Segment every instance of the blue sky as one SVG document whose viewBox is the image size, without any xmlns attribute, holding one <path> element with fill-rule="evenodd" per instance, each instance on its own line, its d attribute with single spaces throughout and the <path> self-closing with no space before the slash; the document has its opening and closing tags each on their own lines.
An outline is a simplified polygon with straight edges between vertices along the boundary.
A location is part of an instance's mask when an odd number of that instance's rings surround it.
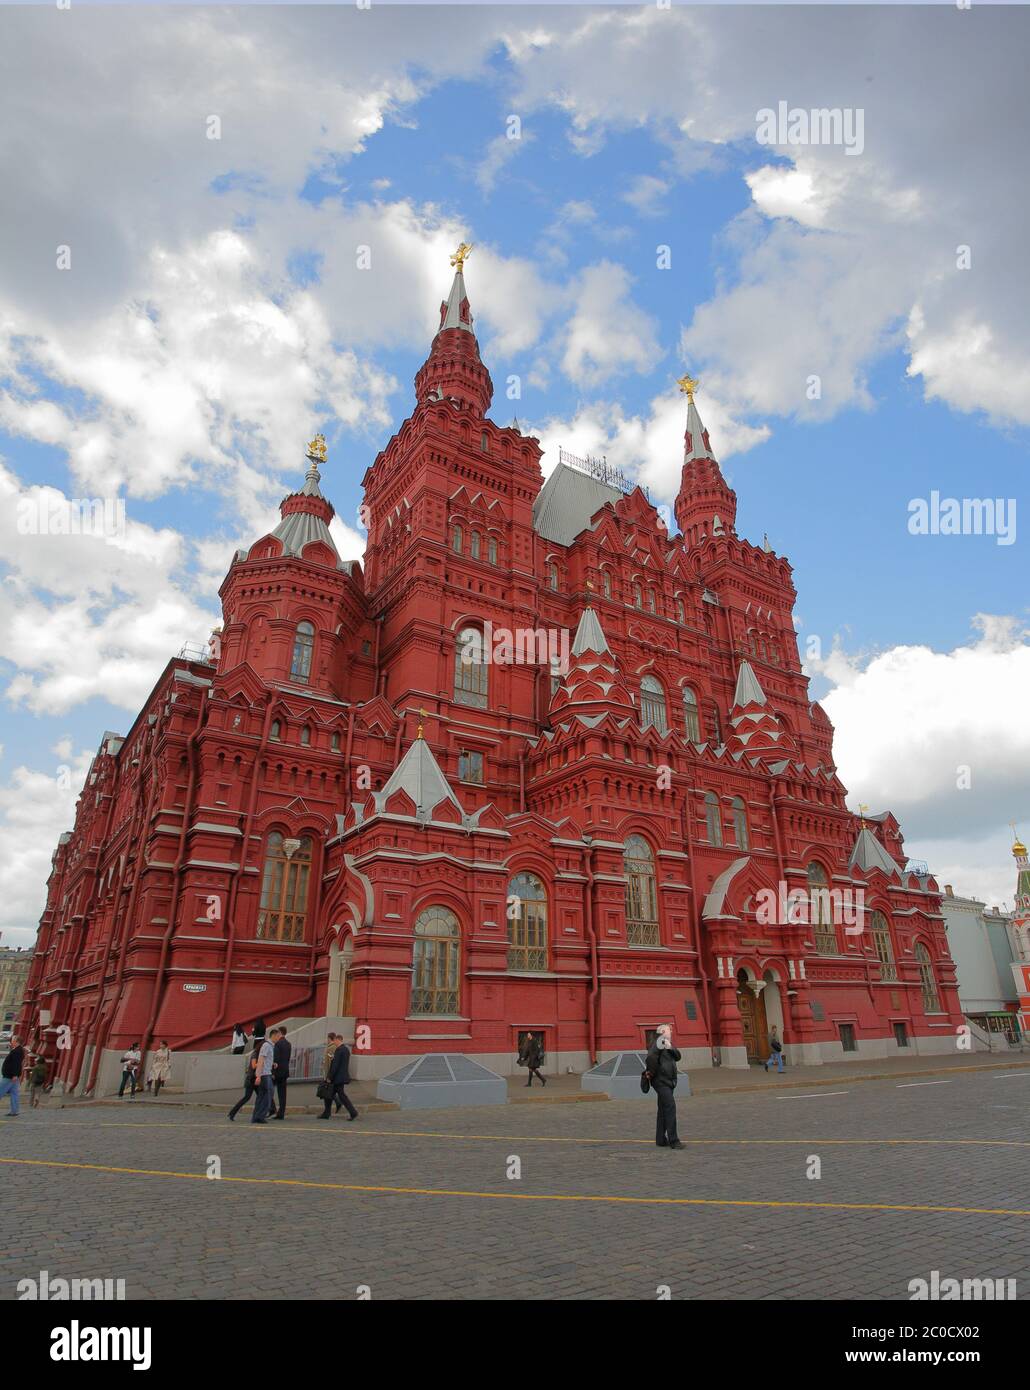
<svg viewBox="0 0 1030 1390">
<path fill-rule="evenodd" d="M 986 15 L 962 32 L 936 14 L 884 16 L 864 52 L 847 15 L 785 11 L 755 45 L 743 16 L 697 11 L 669 17 L 551 9 L 377 16 L 361 31 L 352 15 L 267 9 L 258 14 L 213 12 L 88 17 L 41 48 L 48 66 L 61 62 L 84 116 L 74 130 L 25 85 L 24 146 L 41 157 L 12 166 L 8 184 L 22 213 L 0 256 L 0 450 L 10 503 L 32 488 L 126 497 L 131 539 L 121 552 L 3 536 L 6 592 L 0 816 L 48 846 L 14 874 L 5 939 L 32 920 L 51 842 L 72 807 L 53 779 L 62 763 L 81 773 L 104 728 L 124 731 L 164 662 L 182 642 L 203 640 L 232 550 L 269 528 L 278 498 L 300 477 L 305 441 L 320 427 L 331 439 L 324 488 L 353 532 L 363 471 L 405 416 L 450 274 L 446 252 L 463 235 L 476 245 L 465 274 L 501 424 L 514 414 L 546 444 L 602 453 L 671 503 L 678 473 L 683 407 L 672 383 L 687 368 L 703 379 L 697 403 L 738 500 L 738 532 L 787 556 L 794 566 L 801 639 L 820 638 L 812 685 L 838 725 L 837 759 L 858 800 L 901 808 L 911 843 L 985 896 L 1006 897 L 1005 821 L 1029 815 L 1024 742 L 999 700 L 1026 672 L 1026 547 L 985 536 L 910 536 L 909 501 L 930 495 L 1026 499 L 1030 339 L 1008 143 L 1023 79 L 998 72 L 1000 115 L 960 98 L 941 114 L 953 72 L 1004 62 L 1022 35 Z M 754 112 L 781 92 L 794 103 L 863 100 L 867 137 L 861 160 L 839 149 L 773 148 L 756 143 Z M 38 83 L 36 15 L 7 20 L 12 83 Z M 939 73 L 912 75 L 894 54 L 921 42 L 937 53 Z M 38 248 L 67 240 L 77 261 L 64 281 L 43 264 Z M 962 751 L 981 773 L 975 800 L 951 794 Z M 129 89 L 116 98 L 98 75 L 122 71 L 135 54 Z M 200 143 L 196 132 L 210 110 L 225 120 L 222 139 Z M 356 243 L 373 246 L 372 274 L 353 269 Z M 502 389 L 509 373 L 522 378 L 522 399 L 509 403 Z M 805 400 L 808 374 L 821 375 L 823 401 Z M 512 113 L 522 121 L 521 140 L 502 141 Z M 972 269 L 956 268 L 958 244 L 972 246 Z M 671 247 L 671 269 L 656 269 L 657 246 Z M 225 39 L 221 66 L 209 51 L 212 33 Z"/>
</svg>

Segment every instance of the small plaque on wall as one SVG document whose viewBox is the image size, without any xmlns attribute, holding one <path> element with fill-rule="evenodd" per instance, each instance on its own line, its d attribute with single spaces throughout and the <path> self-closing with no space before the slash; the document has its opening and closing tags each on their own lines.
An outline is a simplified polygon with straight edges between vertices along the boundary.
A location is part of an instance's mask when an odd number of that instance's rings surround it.
<svg viewBox="0 0 1030 1390">
<path fill-rule="evenodd" d="M 689 1021 L 695 1021 L 697 1018 L 697 1005 L 692 1001 L 685 1001 L 685 1006 L 686 1016 Z"/>
<path fill-rule="evenodd" d="M 817 1022 L 821 1022 L 825 1021 L 825 1012 L 822 1003 L 815 1001 L 811 1001 L 811 1008 L 813 1019 Z"/>
</svg>

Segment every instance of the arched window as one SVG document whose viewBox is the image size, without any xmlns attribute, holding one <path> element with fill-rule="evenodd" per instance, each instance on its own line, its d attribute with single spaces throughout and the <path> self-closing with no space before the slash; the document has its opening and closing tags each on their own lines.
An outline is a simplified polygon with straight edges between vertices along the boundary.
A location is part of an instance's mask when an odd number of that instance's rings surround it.
<svg viewBox="0 0 1030 1390">
<path fill-rule="evenodd" d="M 682 624 L 685 623 L 685 609 L 682 599 L 678 598 L 675 600 L 676 608 L 677 621 Z"/>
<path fill-rule="evenodd" d="M 709 791 L 705 796 L 706 831 L 709 843 L 716 846 L 723 846 L 721 815 L 718 797 L 714 792 Z"/>
<path fill-rule="evenodd" d="M 511 879 L 508 886 L 507 909 L 508 935 L 508 970 L 546 971 L 548 966 L 547 937 L 547 901 L 544 886 L 536 876 L 528 873 L 519 873 Z"/>
<path fill-rule="evenodd" d="M 481 542 L 480 533 L 476 531 L 472 531 L 470 537 L 470 550 L 471 558 L 478 560 L 480 557 L 480 550 Z"/>
<path fill-rule="evenodd" d="M 488 560 L 491 565 L 496 565 L 498 562 L 498 548 L 496 539 L 491 535 L 488 539 Z"/>
<path fill-rule="evenodd" d="M 331 737 L 331 750 L 335 752 L 340 751 L 341 745 L 341 740 L 339 732 L 334 732 Z"/>
<path fill-rule="evenodd" d="M 552 699 L 555 695 L 562 681 L 563 676 L 562 665 L 562 660 L 560 655 L 552 655 L 549 660 L 550 668 L 550 694 Z"/>
<path fill-rule="evenodd" d="M 664 690 L 660 682 L 653 675 L 646 675 L 641 682 L 641 717 L 640 722 L 642 730 L 654 725 L 663 734 L 668 731 L 666 703 Z"/>
<path fill-rule="evenodd" d="M 933 967 L 929 953 L 924 943 L 917 943 L 914 952 L 919 968 L 923 1004 L 925 1012 L 930 1013 L 941 1012 L 939 997 Z"/>
<path fill-rule="evenodd" d="M 652 589 L 648 589 L 648 605 L 650 612 L 655 613 L 657 612 L 657 604 L 655 591 Z"/>
<path fill-rule="evenodd" d="M 455 553 L 461 554 L 463 549 L 463 531 L 461 525 L 455 524 L 452 529 L 452 548 Z"/>
<path fill-rule="evenodd" d="M 547 564 L 547 573 L 548 585 L 551 590 L 557 590 L 559 587 L 559 575 L 557 565 L 552 562 Z"/>
<path fill-rule="evenodd" d="M 699 714 L 696 693 L 689 687 L 683 687 L 683 698 L 686 736 L 688 740 L 695 742 L 701 742 Z"/>
<path fill-rule="evenodd" d="M 303 942 L 313 848 L 312 837 L 286 838 L 276 830 L 268 836 L 256 933 L 258 938 L 286 942 Z"/>
<path fill-rule="evenodd" d="M 633 603 L 636 608 L 642 609 L 643 605 L 642 593 L 640 585 L 634 582 L 632 590 L 633 594 Z"/>
<path fill-rule="evenodd" d="M 479 708 L 487 707 L 488 669 L 485 658 L 483 633 L 473 628 L 466 628 L 459 635 L 456 646 L 455 659 L 454 698 L 460 703 Z"/>
<path fill-rule="evenodd" d="M 872 940 L 881 968 L 881 981 L 895 982 L 898 978 L 888 922 L 885 914 L 879 911 L 874 911 L 871 916 L 871 932 Z"/>
<path fill-rule="evenodd" d="M 460 933 L 457 917 L 444 907 L 431 907 L 421 913 L 415 923 L 411 1002 L 411 1015 L 455 1015 L 459 1009 Z"/>
<path fill-rule="evenodd" d="M 310 727 L 306 726 L 301 728 L 300 739 L 300 744 L 303 746 L 309 746 L 311 739 L 311 732 Z"/>
<path fill-rule="evenodd" d="M 305 683 L 309 680 L 312 660 L 314 639 L 314 626 L 306 621 L 298 624 L 295 635 L 290 673 L 290 678 Z"/>
<path fill-rule="evenodd" d="M 749 850 L 749 839 L 747 817 L 744 801 L 739 797 L 734 797 L 731 803 L 734 827 L 734 835 L 736 846 L 742 850 Z"/>
<path fill-rule="evenodd" d="M 610 599 L 612 596 L 612 583 L 610 570 L 602 569 L 602 577 L 603 593 L 604 597 Z"/>
<path fill-rule="evenodd" d="M 271 741 L 279 741 L 281 738 L 281 721 L 277 720 L 274 720 L 270 727 L 269 737 Z"/>
<path fill-rule="evenodd" d="M 813 929 L 815 948 L 818 954 L 834 955 L 838 953 L 837 933 L 833 920 L 832 901 L 829 895 L 829 882 L 825 871 L 819 863 L 813 861 L 807 869 L 808 906 L 809 922 Z"/>
<path fill-rule="evenodd" d="M 660 942 L 653 852 L 642 836 L 632 835 L 625 840 L 624 855 L 624 870 L 626 877 L 626 912 L 628 945 L 658 946 Z"/>
<path fill-rule="evenodd" d="M 769 659 L 772 664 L 779 664 L 780 660 L 778 643 L 774 640 L 770 640 L 769 645 Z"/>
</svg>

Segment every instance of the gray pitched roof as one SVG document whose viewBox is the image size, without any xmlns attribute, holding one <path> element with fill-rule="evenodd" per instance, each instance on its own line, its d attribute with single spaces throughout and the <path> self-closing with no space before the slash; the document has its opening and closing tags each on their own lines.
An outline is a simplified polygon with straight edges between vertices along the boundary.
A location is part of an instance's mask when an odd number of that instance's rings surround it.
<svg viewBox="0 0 1030 1390">
<path fill-rule="evenodd" d="M 593 609 L 588 606 L 581 615 L 571 650 L 572 657 L 577 657 L 586 652 L 598 654 L 611 652 L 597 616 Z"/>
<path fill-rule="evenodd" d="M 872 832 L 864 824 L 857 837 L 849 859 L 849 868 L 859 867 L 863 872 L 877 867 L 889 876 L 902 876 L 899 866 Z"/>
<path fill-rule="evenodd" d="M 752 704 L 764 705 L 767 700 L 750 663 L 742 659 L 738 672 L 733 705 L 742 707 Z"/>
<path fill-rule="evenodd" d="M 456 270 L 447 304 L 446 311 L 440 330 L 455 328 L 473 332 L 470 310 L 468 322 L 462 321 L 460 313 L 461 303 L 468 298 L 461 269 Z"/>
<path fill-rule="evenodd" d="M 616 502 L 623 494 L 619 489 L 560 462 L 549 476 L 535 502 L 533 512 L 533 526 L 537 533 L 546 540 L 567 546 L 589 525 L 591 517 L 608 502 Z"/>
<path fill-rule="evenodd" d="M 428 744 L 421 736 L 413 742 L 381 791 L 372 795 L 377 811 L 382 811 L 390 797 L 398 790 L 404 790 L 415 804 L 418 816 L 428 818 L 435 807 L 445 800 L 451 802 L 464 817 L 465 813 L 440 768 Z"/>
<path fill-rule="evenodd" d="M 704 427 L 692 398 L 688 406 L 686 430 L 690 433 L 690 449 L 685 448 L 684 457 L 685 462 L 706 458 L 716 462 L 715 457 L 710 447 L 706 450 L 704 442 Z"/>
</svg>

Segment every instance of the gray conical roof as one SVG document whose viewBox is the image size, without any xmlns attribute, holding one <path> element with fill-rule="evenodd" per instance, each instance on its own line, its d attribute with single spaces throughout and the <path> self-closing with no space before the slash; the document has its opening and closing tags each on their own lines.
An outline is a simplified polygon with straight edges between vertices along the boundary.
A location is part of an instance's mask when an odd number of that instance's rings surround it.
<svg viewBox="0 0 1030 1390">
<path fill-rule="evenodd" d="M 705 444 L 705 431 L 695 404 L 694 400 L 690 399 L 688 406 L 686 429 L 690 437 L 690 444 L 688 449 L 685 443 L 684 462 L 703 459 L 716 460 L 711 448 Z"/>
<path fill-rule="evenodd" d="M 849 859 L 849 868 L 858 868 L 864 871 L 879 867 L 888 876 L 896 875 L 900 878 L 900 871 L 898 865 L 878 839 L 864 824 L 857 837 Z"/>
<path fill-rule="evenodd" d="M 455 328 L 473 332 L 471 311 L 469 309 L 467 322 L 463 320 L 460 312 L 462 303 L 468 299 L 462 271 L 459 267 L 455 274 L 440 331 Z"/>
<path fill-rule="evenodd" d="M 599 654 L 611 652 L 595 611 L 589 607 L 582 612 L 572 647 L 572 656 L 577 657 L 586 652 Z"/>
<path fill-rule="evenodd" d="M 445 800 L 453 804 L 464 818 L 465 814 L 426 741 L 420 736 L 413 742 L 381 791 L 373 794 L 376 810 L 381 812 L 391 796 L 398 790 L 404 790 L 415 804 L 417 816 L 421 819 L 429 817 L 434 809 Z"/>
<path fill-rule="evenodd" d="M 733 703 L 735 706 L 744 707 L 750 704 L 765 705 L 766 697 L 751 666 L 746 660 L 742 660 L 739 667 Z"/>
</svg>

